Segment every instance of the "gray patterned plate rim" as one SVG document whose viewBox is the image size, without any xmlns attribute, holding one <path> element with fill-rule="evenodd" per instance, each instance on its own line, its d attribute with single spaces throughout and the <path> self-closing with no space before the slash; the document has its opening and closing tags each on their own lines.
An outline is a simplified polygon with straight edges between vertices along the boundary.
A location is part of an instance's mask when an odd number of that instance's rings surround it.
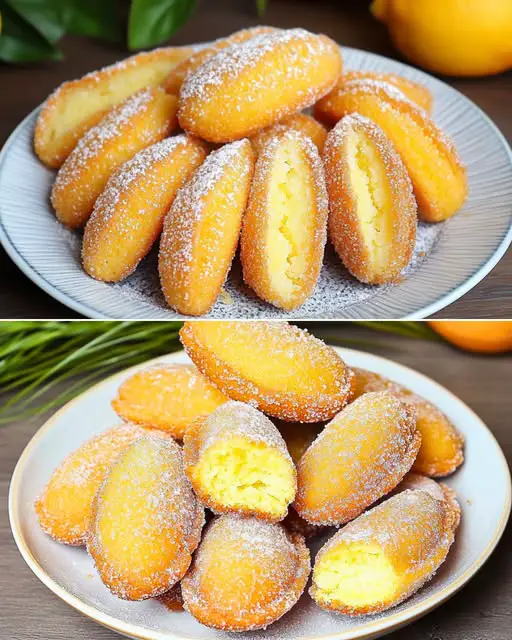
<svg viewBox="0 0 512 640">
<path fill-rule="evenodd" d="M 352 319 L 389 318 L 421 319 L 439 311 L 465 294 L 483 279 L 504 255 L 512 240 L 512 153 L 505 138 L 489 117 L 470 100 L 445 83 L 415 68 L 379 55 L 348 47 L 341 47 L 348 67 L 391 71 L 424 83 L 432 90 L 441 120 L 440 125 L 452 134 L 468 166 L 470 197 L 466 206 L 452 219 L 440 225 L 420 225 L 415 256 L 404 280 L 399 285 L 374 288 L 351 281 L 329 249 L 320 280 L 314 295 L 304 306 L 292 313 L 282 312 L 253 298 L 242 285 L 237 260 L 227 283 L 228 299 L 236 298 L 236 304 L 220 299 L 207 317 L 216 318 Z M 47 200 L 52 174 L 40 164 L 31 148 L 32 129 L 40 107 L 36 107 L 15 129 L 0 152 L 0 241 L 15 264 L 38 286 L 61 303 L 88 317 L 98 319 L 175 319 L 181 317 L 163 305 L 156 277 L 154 256 L 146 259 L 134 275 L 120 285 L 110 285 L 94 281 L 81 270 L 79 259 L 79 236 L 63 230 L 56 221 Z M 40 215 L 34 216 L 38 206 Z"/>
</svg>

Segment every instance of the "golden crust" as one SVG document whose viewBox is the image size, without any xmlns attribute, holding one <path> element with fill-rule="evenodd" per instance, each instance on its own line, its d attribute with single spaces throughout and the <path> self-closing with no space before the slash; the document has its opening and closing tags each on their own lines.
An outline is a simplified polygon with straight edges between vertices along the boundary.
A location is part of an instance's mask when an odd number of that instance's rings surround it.
<svg viewBox="0 0 512 640">
<path fill-rule="evenodd" d="M 224 283 L 237 247 L 243 215 L 246 207 L 254 166 L 254 155 L 249 140 L 242 140 L 222 147 L 211 153 L 185 186 L 180 189 L 166 218 L 160 244 L 159 261 L 159 273 L 162 290 L 168 304 L 181 313 L 192 315 L 201 315 L 208 312 L 215 302 Z"/>
<path fill-rule="evenodd" d="M 184 435 L 184 453 L 185 469 L 194 490 L 202 504 L 217 514 L 232 513 L 259 518 L 268 522 L 278 522 L 284 519 L 288 510 L 288 505 L 294 500 L 296 489 L 296 470 L 285 443 L 278 430 L 266 416 L 250 405 L 238 402 L 230 401 L 195 423 Z M 218 445 L 226 445 L 222 461 L 223 468 L 228 467 L 232 455 L 236 470 L 231 480 L 244 486 L 244 473 L 254 474 L 254 470 L 247 461 L 235 459 L 239 448 L 244 441 L 249 445 L 256 445 L 261 450 L 272 451 L 278 455 L 288 470 L 290 495 L 287 503 L 282 502 L 282 511 L 270 510 L 264 498 L 275 497 L 275 485 L 269 485 L 260 489 L 257 498 L 249 494 L 244 496 L 243 491 L 238 494 L 236 504 L 216 496 L 212 486 L 205 482 L 201 468 L 209 451 Z M 229 444 L 234 438 L 238 442 L 233 452 L 229 450 Z M 268 480 L 274 470 L 267 466 L 265 473 Z M 245 482 L 254 482 L 254 477 L 249 480 L 246 475 Z"/>
<path fill-rule="evenodd" d="M 310 594 L 320 607 L 349 616 L 358 616 L 382 612 L 399 604 L 411 596 L 432 578 L 439 566 L 443 563 L 454 540 L 454 532 L 450 515 L 443 504 L 424 491 L 407 490 L 386 500 L 348 524 L 335 534 L 319 551 L 316 558 Z M 363 550 L 368 547 L 373 554 L 377 548 L 388 560 L 393 570 L 396 582 L 392 595 L 361 605 L 355 605 L 325 596 L 319 584 L 326 560 L 332 552 L 350 551 L 352 545 L 356 545 Z"/>
<path fill-rule="evenodd" d="M 358 114 L 345 116 L 329 133 L 323 155 L 330 208 L 329 215 L 329 237 L 339 257 L 347 268 L 358 280 L 370 284 L 380 284 L 396 281 L 412 258 L 416 238 L 417 208 L 409 176 L 402 160 L 381 128 L 368 119 Z"/>
<path fill-rule="evenodd" d="M 313 292 L 321 270 L 327 233 L 328 202 L 323 167 L 317 149 L 309 138 L 294 130 L 290 129 L 269 140 L 258 155 L 247 210 L 244 218 L 241 239 L 241 258 L 244 281 L 263 299 L 277 307 L 292 310 L 302 305 Z"/>
<path fill-rule="evenodd" d="M 264 628 L 277 620 L 293 607 L 305 588 L 310 572 L 310 555 L 302 536 L 287 532 L 280 524 L 270 524 L 255 519 L 231 515 L 218 517 L 208 525 L 190 570 L 181 582 L 185 609 L 206 626 L 227 631 L 246 631 Z"/>
<path fill-rule="evenodd" d="M 113 428 L 94 436 L 65 458 L 52 474 L 48 483 L 34 505 L 41 528 L 56 541 L 66 544 L 81 546 L 85 544 L 92 511 L 94 497 L 111 465 L 126 448 L 145 433 L 143 429 L 133 424 L 125 424 Z"/>
<path fill-rule="evenodd" d="M 194 49 L 189 47 L 166 47 L 147 52 L 143 52 L 99 70 L 91 72 L 79 79 L 63 83 L 47 99 L 37 119 L 34 135 L 35 152 L 43 163 L 50 168 L 58 169 L 73 149 L 79 140 L 92 126 L 96 125 L 111 108 L 122 102 L 131 95 L 145 87 L 154 87 L 160 84 L 174 66 L 190 56 Z"/>
<path fill-rule="evenodd" d="M 176 125 L 176 98 L 167 94 L 160 88 L 142 90 L 111 110 L 100 122 L 90 129 L 79 141 L 60 169 L 58 173 L 52 189 L 51 200 L 59 221 L 71 228 L 81 227 L 86 223 L 93 209 L 96 200 L 103 190 L 111 174 L 138 152 L 166 137 Z"/>
<path fill-rule="evenodd" d="M 464 438 L 445 414 L 425 398 L 414 393 L 404 386 L 376 373 L 354 367 L 356 377 L 355 398 L 359 397 L 364 393 L 376 391 L 388 390 L 404 402 L 412 406 L 416 413 L 416 426 L 422 437 L 422 443 L 413 467 L 414 472 L 434 477 L 442 477 L 452 473 L 464 462 Z"/>
<path fill-rule="evenodd" d="M 185 474 L 181 448 L 167 434 L 154 431 L 133 443 L 120 457 L 110 470 L 94 500 L 93 515 L 87 541 L 87 548 L 104 583 L 114 595 L 126 600 L 140 600 L 161 595 L 169 590 L 183 577 L 191 562 L 192 554 L 199 543 L 204 520 L 204 511 L 195 497 Z"/>
<path fill-rule="evenodd" d="M 208 415 L 228 399 L 192 365 L 160 363 L 135 373 L 122 383 L 112 403 L 113 410 L 124 420 L 165 431 L 180 441 L 188 428 L 201 418 Z"/>
<path fill-rule="evenodd" d="M 292 129 L 297 131 L 310 138 L 321 154 L 327 137 L 327 128 L 310 115 L 305 113 L 298 113 L 270 127 L 263 129 L 251 137 L 251 142 L 257 155 L 259 155 L 270 139 L 279 134 L 283 133 L 288 129 Z"/>
<path fill-rule="evenodd" d="M 175 66 L 164 81 L 163 86 L 168 93 L 178 95 L 184 80 L 188 74 L 194 72 L 201 64 L 221 50 L 231 45 L 244 42 L 258 35 L 270 33 L 277 31 L 277 28 L 266 26 L 259 26 L 237 31 L 225 38 L 221 38 L 213 42 L 211 45 L 194 52 Z"/>
<path fill-rule="evenodd" d="M 335 92 L 345 84 L 353 80 L 367 79 L 381 81 L 391 84 L 400 90 L 409 99 L 429 113 L 431 113 L 433 104 L 433 96 L 429 89 L 425 86 L 397 74 L 362 70 L 355 71 L 345 71 L 341 76 L 336 86 L 331 93 Z"/>
<path fill-rule="evenodd" d="M 298 489 L 294 507 L 300 516 L 313 524 L 333 525 L 345 523 L 361 514 L 366 508 L 393 489 L 410 469 L 419 449 L 421 437 L 415 426 L 415 418 L 413 410 L 389 392 L 377 392 L 364 395 L 347 407 L 328 424 L 304 454 L 297 467 Z"/>
<path fill-rule="evenodd" d="M 333 87 L 341 71 L 342 65 L 339 47 L 326 36 L 312 34 L 302 29 L 292 29 L 258 36 L 243 43 L 226 48 L 208 59 L 186 78 L 181 88 L 178 114 L 180 125 L 186 130 L 212 142 L 225 142 L 249 136 L 261 129 L 272 125 L 311 105 Z"/>
<path fill-rule="evenodd" d="M 180 332 L 181 341 L 189 356 L 203 374 L 232 399 L 251 403 L 267 414 L 288 421 L 317 422 L 330 419 L 343 408 L 352 394 L 353 374 L 334 350 L 306 332 L 283 322 L 194 321 L 185 323 Z"/>
<path fill-rule="evenodd" d="M 358 113 L 369 118 L 382 128 L 398 151 L 409 173 L 418 205 L 419 217 L 428 222 L 437 222 L 445 220 L 455 214 L 462 206 L 467 196 L 467 181 L 465 169 L 451 140 L 435 124 L 425 111 L 414 104 L 400 91 L 388 83 L 372 80 L 353 80 L 345 84 L 335 95 L 327 96 L 319 101 L 315 106 L 315 117 L 328 124 L 334 124 L 345 115 Z"/>
<path fill-rule="evenodd" d="M 104 189 L 96 201 L 93 211 L 85 227 L 82 249 L 83 266 L 87 273 L 98 280 L 117 282 L 131 274 L 161 234 L 164 219 L 179 189 L 206 157 L 206 146 L 201 142 L 184 134 L 166 139 L 140 151 L 111 175 Z"/>
</svg>

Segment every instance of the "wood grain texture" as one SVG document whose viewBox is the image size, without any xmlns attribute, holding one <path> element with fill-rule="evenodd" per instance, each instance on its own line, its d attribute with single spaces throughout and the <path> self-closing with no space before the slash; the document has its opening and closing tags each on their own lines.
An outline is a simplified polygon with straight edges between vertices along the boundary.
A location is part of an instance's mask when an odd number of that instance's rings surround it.
<svg viewBox="0 0 512 640">
<path fill-rule="evenodd" d="M 498 356 L 477 356 L 461 352 L 443 343 L 433 343 L 374 333 L 347 323 L 321 323 L 310 324 L 310 330 L 320 337 L 348 338 L 356 341 L 345 346 L 370 351 L 416 369 L 445 386 L 469 405 L 491 429 L 504 451 L 510 466 L 512 462 L 512 432 L 510 426 L 510 373 L 512 369 L 512 355 Z M 9 425 L 1 430 L 2 445 L 0 449 L 0 599 L 0 640 L 52 639 L 57 640 L 80 639 L 111 640 L 119 637 L 76 612 L 47 590 L 30 571 L 19 554 L 11 537 L 7 516 L 7 495 L 10 476 L 23 447 L 48 416 Z M 386 636 L 394 640 L 509 640 L 512 626 L 512 528 L 509 524 L 498 547 L 485 566 L 462 591 L 436 610 L 404 629 Z"/>
<path fill-rule="evenodd" d="M 23 117 L 36 106 L 60 83 L 117 60 L 126 55 L 124 50 L 83 38 L 67 37 L 62 43 L 66 58 L 65 62 L 34 65 L 0 67 L 0 80 L 2 88 L 0 128 L 1 145 Z M 366 3 L 359 0 L 271 0 L 264 22 L 279 27 L 302 26 L 313 31 L 321 31 L 343 44 L 403 60 L 390 44 L 385 27 L 370 17 Z M 3 275 L 0 284 L 0 318 L 74 318 L 79 316 L 44 293 L 15 267 L 2 249 L 0 249 L 0 268 Z M 435 317 L 450 318 L 512 318 L 512 251 L 509 251 L 492 272 L 471 291 L 456 302 L 437 313 Z M 238 29 L 258 24 L 253 0 L 204 0 L 199 6 L 193 17 L 171 42 L 176 45 L 209 40 L 226 35 Z M 509 105 L 512 92 L 512 72 L 500 76 L 477 79 L 443 79 L 472 100 L 492 118 L 508 140 L 512 140 L 512 122 Z"/>
</svg>

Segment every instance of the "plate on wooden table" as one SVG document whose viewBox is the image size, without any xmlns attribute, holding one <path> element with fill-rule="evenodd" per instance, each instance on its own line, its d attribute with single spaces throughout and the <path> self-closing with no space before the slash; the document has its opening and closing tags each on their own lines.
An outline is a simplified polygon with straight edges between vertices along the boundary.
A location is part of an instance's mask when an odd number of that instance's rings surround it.
<svg viewBox="0 0 512 640">
<path fill-rule="evenodd" d="M 445 482 L 456 491 L 462 510 L 462 521 L 447 559 L 432 580 L 412 597 L 398 606 L 378 615 L 354 618 L 332 614 L 317 607 L 306 591 L 293 609 L 277 622 L 262 631 L 236 634 L 240 640 L 349 640 L 377 638 L 417 619 L 442 603 L 464 586 L 486 561 L 502 535 L 510 512 L 511 498 L 510 474 L 503 453 L 491 432 L 474 412 L 448 390 L 420 373 L 386 359 L 350 349 L 335 348 L 349 365 L 372 370 L 403 384 L 430 400 L 446 413 L 465 438 L 465 463 Z M 40 530 L 33 505 L 53 470 L 66 455 L 92 436 L 116 424 L 119 420 L 110 405 L 120 383 L 145 363 L 106 379 L 64 406 L 36 433 L 23 452 L 13 473 L 9 498 L 9 515 L 14 538 L 23 557 L 36 576 L 61 599 L 93 620 L 128 637 L 147 640 L 207 640 L 211 638 L 233 638 L 232 634 L 219 632 L 203 626 L 185 612 L 169 612 L 159 601 L 127 602 L 114 597 L 101 582 L 85 549 L 57 544 Z M 189 362 L 183 351 L 151 361 Z M 315 550 L 326 539 L 319 539 L 311 550 Z"/>
<path fill-rule="evenodd" d="M 426 85 L 434 95 L 433 116 L 438 125 L 452 136 L 468 171 L 469 197 L 461 211 L 446 223 L 434 224 L 420 223 L 414 256 L 401 281 L 395 285 L 371 286 L 358 282 L 342 266 L 329 245 L 319 281 L 312 297 L 294 312 L 284 312 L 260 300 L 242 281 L 240 264 L 236 258 L 223 292 L 207 317 L 218 318 L 296 318 L 307 319 L 424 318 L 449 305 L 467 292 L 488 274 L 504 254 L 512 239 L 512 154 L 506 141 L 494 124 L 476 105 L 457 91 L 434 77 L 401 63 L 369 52 L 342 47 L 345 69 L 363 69 L 397 73 Z M 0 155 L 0 241 L 19 268 L 40 287 L 63 304 L 90 318 L 172 319 L 180 316 L 166 305 L 159 285 L 156 250 L 152 251 L 133 274 L 121 283 L 111 284 L 96 281 L 82 270 L 80 257 L 81 233 L 67 229 L 57 222 L 48 199 L 55 174 L 42 165 L 33 152 L 32 138 L 39 107 L 26 117 L 12 134 Z"/>
</svg>

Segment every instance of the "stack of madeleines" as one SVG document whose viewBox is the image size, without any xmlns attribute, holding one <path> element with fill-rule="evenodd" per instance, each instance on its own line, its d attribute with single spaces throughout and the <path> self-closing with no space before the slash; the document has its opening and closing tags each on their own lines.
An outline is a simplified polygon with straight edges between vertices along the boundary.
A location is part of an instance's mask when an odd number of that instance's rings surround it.
<svg viewBox="0 0 512 640">
<path fill-rule="evenodd" d="M 202 49 L 166 48 L 138 55 L 59 87 L 43 106 L 35 128 L 35 151 L 46 166 L 59 170 L 50 197 L 58 219 L 69 228 L 84 228 L 82 255 L 85 272 L 99 280 L 116 283 L 130 275 L 155 243 L 159 242 L 159 272 L 162 290 L 168 304 L 181 314 L 203 315 L 212 308 L 224 283 L 239 244 L 244 281 L 260 298 L 284 310 L 295 310 L 312 294 L 321 270 L 327 235 L 346 268 L 362 283 L 379 284 L 398 281 L 413 255 L 418 217 L 431 223 L 448 219 L 463 205 L 467 192 L 466 172 L 450 139 L 431 120 L 432 96 L 427 88 L 398 75 L 365 71 L 344 71 L 339 46 L 329 38 L 300 29 L 258 27 L 237 32 Z M 313 116 L 302 112 L 313 106 Z M 179 127 L 183 132 L 169 137 Z"/>
<path fill-rule="evenodd" d="M 124 381 L 111 405 L 124 422 L 88 440 L 56 469 L 35 505 L 42 530 L 61 543 L 86 546 L 105 585 L 117 596 L 131 601 L 157 597 L 171 609 L 183 607 L 206 626 L 231 632 L 264 628 L 292 609 L 304 590 L 312 570 L 307 540 L 338 526 L 317 554 L 309 594 L 320 607 L 353 617 L 383 611 L 411 596 L 434 574 L 447 556 L 461 515 L 454 491 L 432 479 L 452 473 L 463 461 L 463 439 L 448 418 L 429 402 L 400 385 L 369 371 L 351 370 L 331 347 L 288 323 L 185 322 L 180 338 L 194 365 L 160 363 L 139 371 Z M 210 521 L 204 528 L 206 507 Z"/>
</svg>

